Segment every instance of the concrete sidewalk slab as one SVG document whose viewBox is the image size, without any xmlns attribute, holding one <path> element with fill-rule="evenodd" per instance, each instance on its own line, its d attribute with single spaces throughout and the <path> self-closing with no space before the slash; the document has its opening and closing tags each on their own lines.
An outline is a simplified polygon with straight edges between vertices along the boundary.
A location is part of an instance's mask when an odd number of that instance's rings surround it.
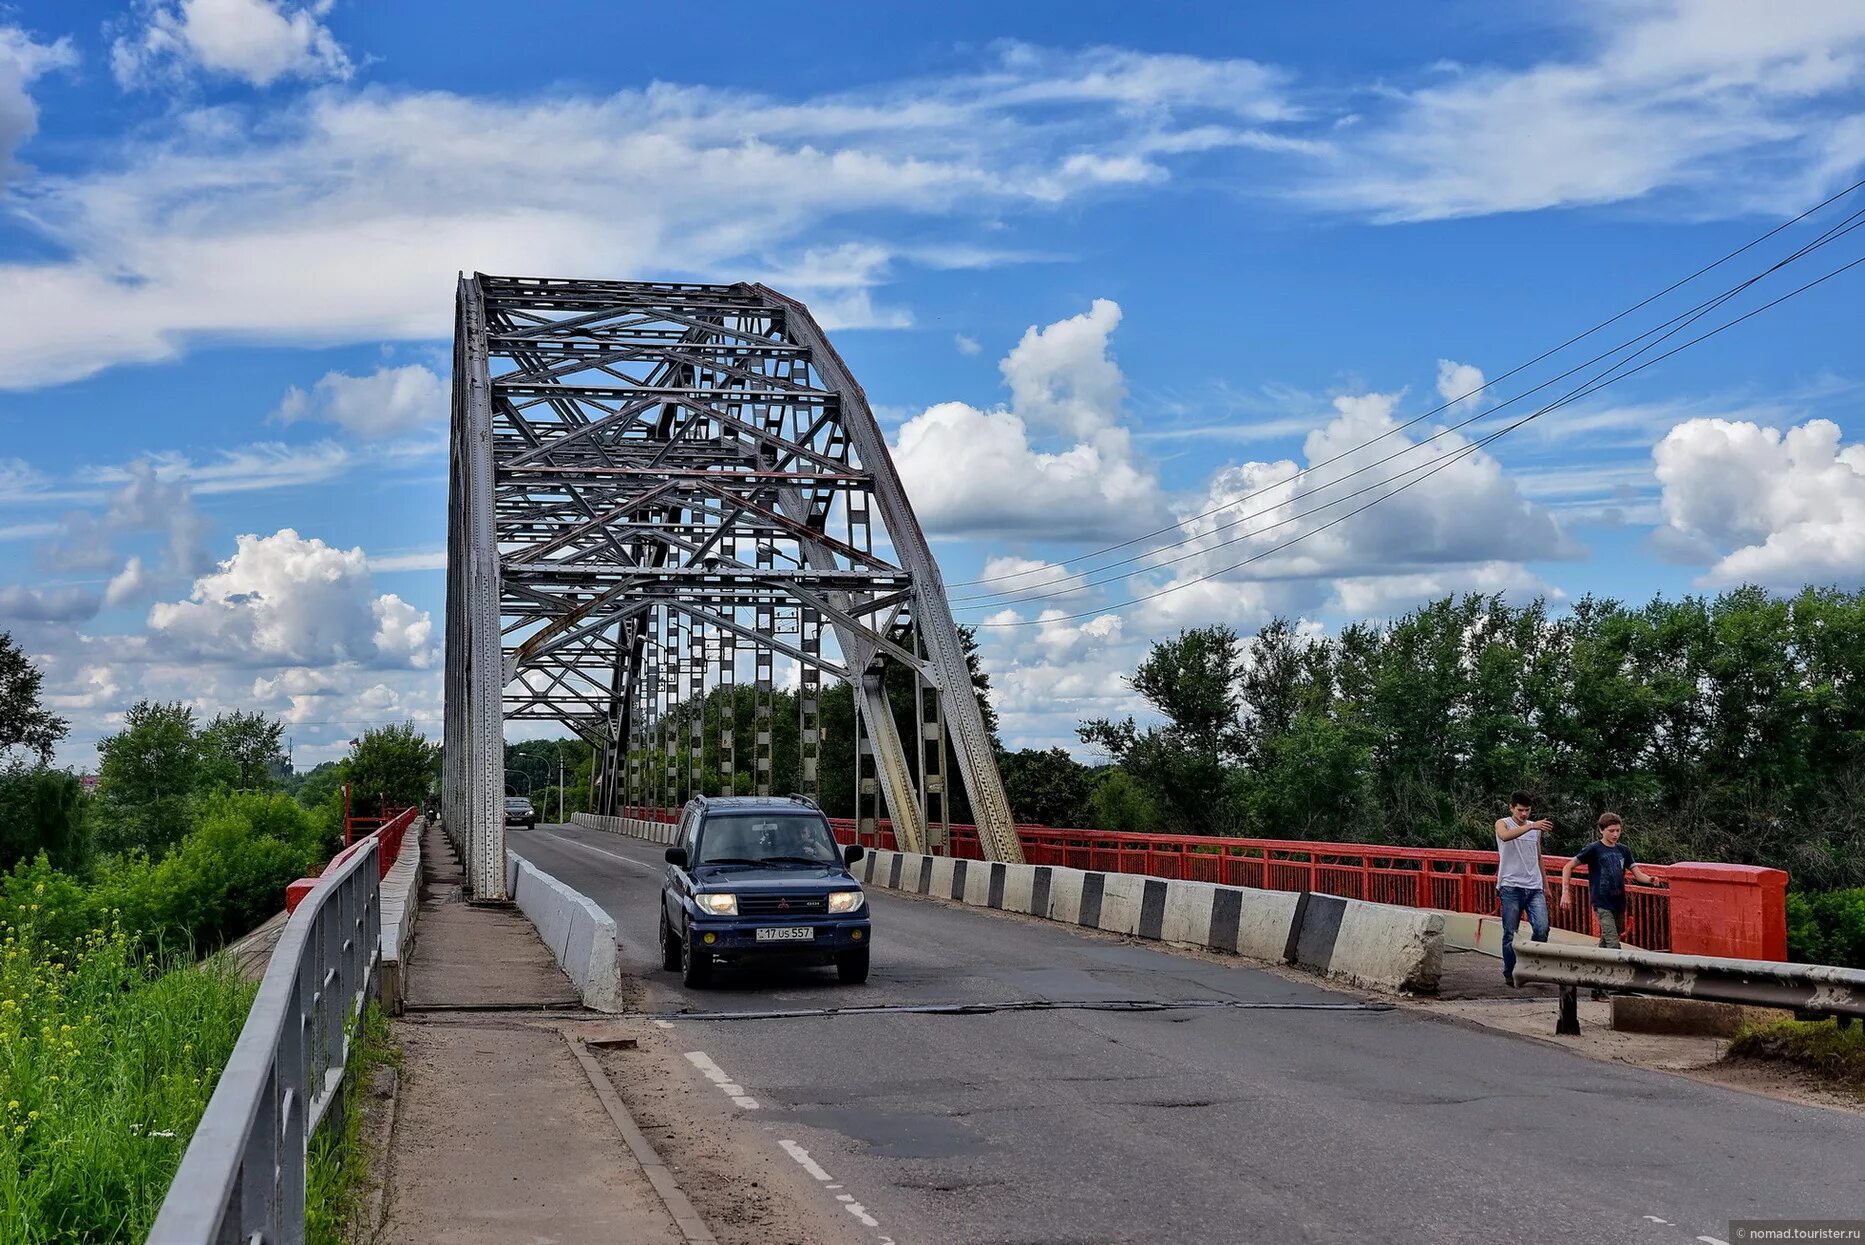
<svg viewBox="0 0 1865 1245">
<path fill-rule="evenodd" d="M 685 1241 L 556 1027 L 536 1022 L 475 1015 L 427 1023 L 402 1021 L 395 1026 L 404 1054 L 401 1100 L 394 1138 L 388 1217 L 380 1240 L 467 1245 L 509 1245 L 513 1242 L 637 1242 L 647 1245 Z"/>
<path fill-rule="evenodd" d="M 513 907 L 468 904 L 463 895 L 461 866 L 451 844 L 437 827 L 428 828 L 422 847 L 421 913 L 407 967 L 404 1002 L 407 1009 L 479 1007 L 495 1008 L 580 1006 L 581 998 L 573 983 L 561 971 L 527 919 Z"/>
<path fill-rule="evenodd" d="M 387 1164 L 387 1214 L 376 1240 L 436 1242 L 448 1245 L 617 1241 L 677 1245 L 701 1239 L 676 1221 L 564 1036 L 588 1025 L 575 989 L 524 917 L 511 907 L 470 905 L 461 896 L 459 860 L 443 834 L 429 829 L 424 841 L 421 914 L 407 967 L 406 1016 L 392 1026 L 403 1055 L 397 1114 Z M 519 1009 L 565 1008 L 562 1020 Z"/>
</svg>

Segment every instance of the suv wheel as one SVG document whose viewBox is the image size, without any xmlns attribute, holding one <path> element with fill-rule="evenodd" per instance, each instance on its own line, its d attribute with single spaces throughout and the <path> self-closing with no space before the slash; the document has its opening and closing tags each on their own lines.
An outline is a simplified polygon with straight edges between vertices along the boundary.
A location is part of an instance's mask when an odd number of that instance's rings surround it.
<svg viewBox="0 0 1865 1245">
<path fill-rule="evenodd" d="M 659 927 L 659 942 L 662 958 L 662 968 L 666 971 L 684 971 L 680 944 L 675 939 L 665 911 L 662 911 Z"/>
<path fill-rule="evenodd" d="M 870 949 L 864 947 L 860 949 L 842 952 L 836 957 L 836 966 L 839 980 L 845 984 L 860 984 L 865 982 L 869 976 L 870 960 Z"/>
<path fill-rule="evenodd" d="M 692 989 L 701 989 L 710 984 L 714 959 L 709 953 L 695 949 L 690 938 L 681 940 L 679 951 L 681 959 L 682 985 Z"/>
</svg>

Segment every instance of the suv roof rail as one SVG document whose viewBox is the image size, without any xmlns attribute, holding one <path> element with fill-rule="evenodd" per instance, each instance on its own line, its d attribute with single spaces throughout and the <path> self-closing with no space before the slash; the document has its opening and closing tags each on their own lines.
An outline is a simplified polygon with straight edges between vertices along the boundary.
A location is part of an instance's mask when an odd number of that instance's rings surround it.
<svg viewBox="0 0 1865 1245">
<path fill-rule="evenodd" d="M 790 793 L 786 798 L 816 809 L 820 812 L 820 806 L 815 799 L 807 795 L 800 793 Z"/>
</svg>

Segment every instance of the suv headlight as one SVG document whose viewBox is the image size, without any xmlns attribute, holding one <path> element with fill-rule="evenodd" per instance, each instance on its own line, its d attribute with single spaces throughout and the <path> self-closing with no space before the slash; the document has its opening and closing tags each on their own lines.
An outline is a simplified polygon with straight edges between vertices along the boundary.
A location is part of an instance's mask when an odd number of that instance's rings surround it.
<svg viewBox="0 0 1865 1245">
<path fill-rule="evenodd" d="M 698 893 L 693 896 L 695 902 L 702 911 L 713 915 L 734 916 L 738 915 L 737 895 L 728 893 Z"/>
<path fill-rule="evenodd" d="M 827 912 L 831 914 L 843 914 L 857 911 L 863 904 L 863 892 L 857 890 L 832 892 L 828 895 Z"/>
</svg>

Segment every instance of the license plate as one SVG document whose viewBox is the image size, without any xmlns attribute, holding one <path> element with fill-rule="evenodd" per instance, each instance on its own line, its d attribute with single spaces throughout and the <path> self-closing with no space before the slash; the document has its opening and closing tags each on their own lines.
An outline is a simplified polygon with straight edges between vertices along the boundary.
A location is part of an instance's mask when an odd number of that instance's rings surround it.
<svg viewBox="0 0 1865 1245">
<path fill-rule="evenodd" d="M 755 941 L 804 941 L 813 940 L 814 932 L 813 927 L 761 927 L 755 931 Z"/>
</svg>

